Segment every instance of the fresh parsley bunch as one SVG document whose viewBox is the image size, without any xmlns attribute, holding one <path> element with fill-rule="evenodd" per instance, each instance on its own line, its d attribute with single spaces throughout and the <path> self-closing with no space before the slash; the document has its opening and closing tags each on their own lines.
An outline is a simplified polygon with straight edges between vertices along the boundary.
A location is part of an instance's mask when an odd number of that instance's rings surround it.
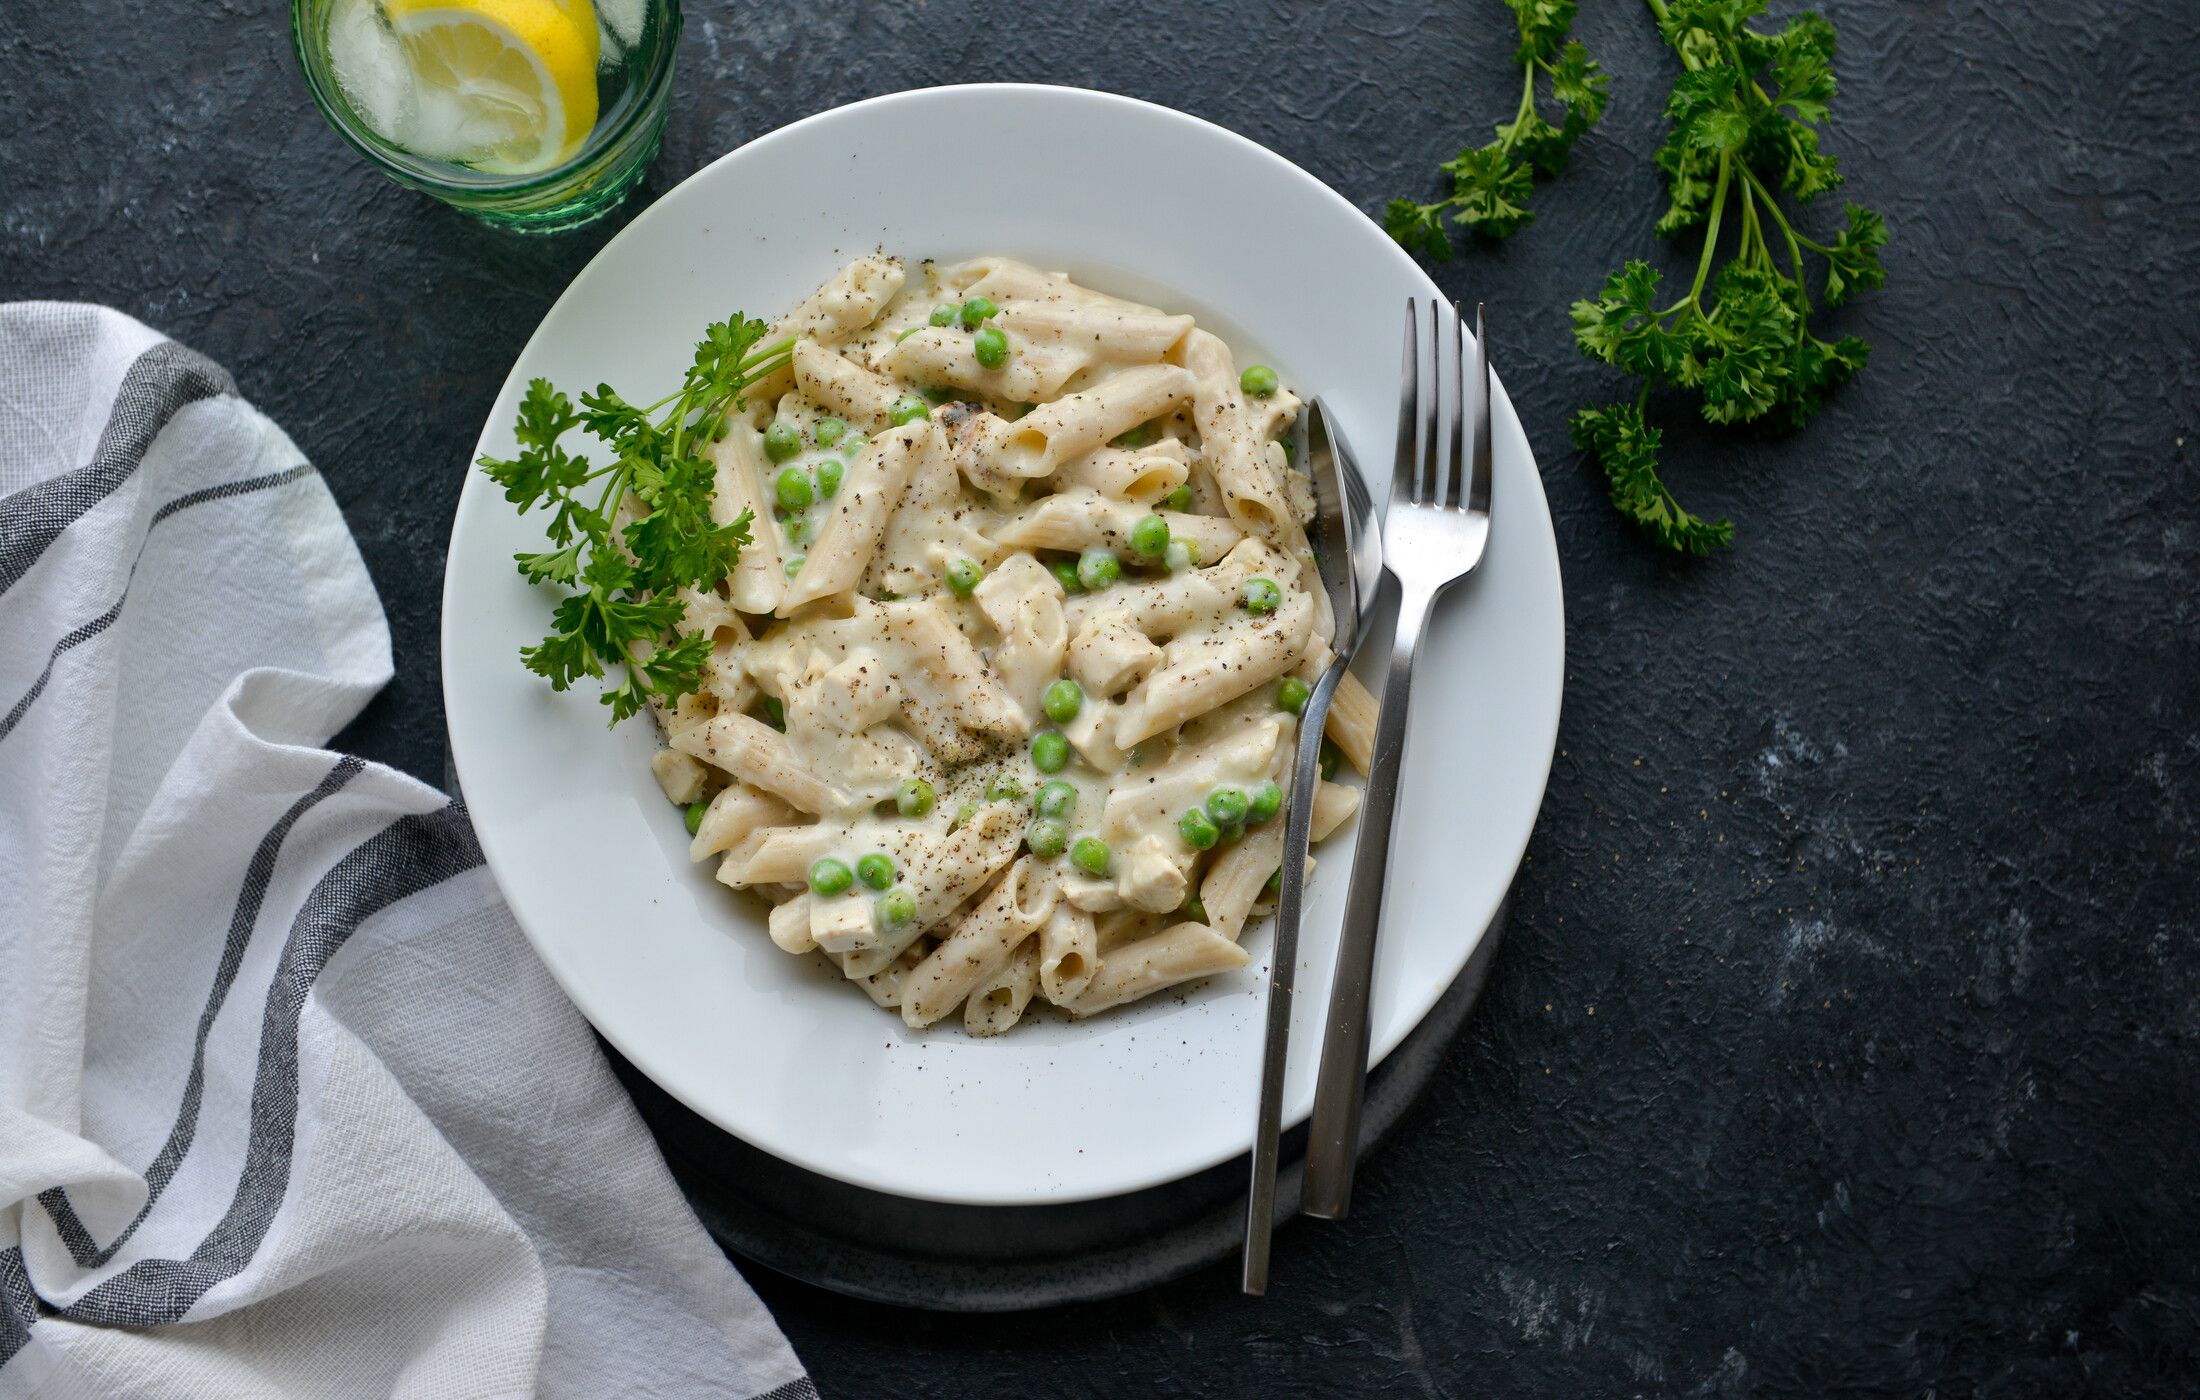
<svg viewBox="0 0 2200 1400">
<path fill-rule="evenodd" d="M 1513 59 L 1523 72 L 1521 99 L 1512 122 L 1496 125 L 1493 143 L 1465 149 L 1439 168 L 1451 178 L 1451 194 L 1429 205 L 1394 198 L 1385 209 L 1384 227 L 1402 246 L 1437 260 L 1449 259 L 1452 249 L 1444 218 L 1490 238 L 1504 238 L 1534 219 L 1526 206 L 1537 173 L 1554 176 L 1565 168 L 1575 141 L 1600 119 L 1606 104 L 1608 80 L 1580 42 L 1567 39 L 1577 10 L 1577 0 L 1504 0 L 1515 16 L 1522 41 Z M 1539 103 L 1539 78 L 1564 112 L 1556 125 L 1545 117 Z"/>
<path fill-rule="evenodd" d="M 1878 255 L 1888 235 L 1880 215 L 1850 202 L 1844 230 L 1822 243 L 1801 232 L 1782 206 L 1782 193 L 1804 203 L 1842 183 L 1836 160 L 1819 149 L 1817 129 L 1834 94 L 1834 28 L 1815 13 L 1800 13 L 1774 34 L 1752 29 L 1747 22 L 1765 12 L 1764 0 L 1646 0 L 1683 65 L 1665 111 L 1671 129 L 1655 160 L 1666 175 L 1671 202 L 1655 228 L 1664 237 L 1702 226 L 1702 247 L 1689 290 L 1672 303 L 1660 305 L 1658 272 L 1636 259 L 1606 280 L 1601 297 L 1577 301 L 1571 310 L 1577 343 L 1584 352 L 1642 380 L 1635 400 L 1575 413 L 1572 438 L 1603 465 L 1614 504 L 1668 548 L 1700 555 L 1732 541 L 1732 521 L 1707 522 L 1682 508 L 1661 480 L 1656 463 L 1661 434 L 1644 419 L 1651 387 L 1674 388 L 1696 396 L 1707 421 L 1798 426 L 1816 413 L 1827 391 L 1863 368 L 1870 347 L 1856 337 L 1822 340 L 1810 327 L 1813 312 L 1884 281 Z M 1722 236 L 1736 231 L 1721 265 Z M 1812 271 L 1818 272 L 1818 300 L 1809 291 Z"/>
<path fill-rule="evenodd" d="M 644 409 L 628 403 L 607 384 L 581 396 L 579 410 L 544 378 L 531 381 L 514 429 L 521 451 L 510 461 L 483 456 L 478 463 L 523 514 L 539 504 L 549 507 L 548 550 L 514 556 L 523 577 L 575 589 L 556 605 L 551 634 L 520 653 L 523 663 L 561 692 L 580 676 L 603 677 L 608 666 L 624 673 L 603 695 L 615 723 L 637 712 L 654 695 L 669 701 L 696 689 L 713 641 L 702 633 L 673 637 L 686 612 L 678 588 L 712 589 L 725 577 L 750 539 L 751 511 L 721 525 L 713 520 L 714 468 L 698 451 L 724 433 L 727 415 L 743 405 L 742 390 L 791 361 L 792 336 L 762 346 L 766 324 L 736 315 L 709 327 L 678 390 Z M 610 447 L 613 460 L 599 467 L 561 447 L 562 435 L 578 425 Z"/>
</svg>

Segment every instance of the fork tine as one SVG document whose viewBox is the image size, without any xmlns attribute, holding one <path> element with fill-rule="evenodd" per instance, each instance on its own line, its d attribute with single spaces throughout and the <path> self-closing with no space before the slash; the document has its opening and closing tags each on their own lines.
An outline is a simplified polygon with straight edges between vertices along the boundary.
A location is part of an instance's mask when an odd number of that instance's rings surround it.
<svg viewBox="0 0 2200 1400">
<path fill-rule="evenodd" d="M 1466 352 L 1463 320 L 1458 302 L 1453 302 L 1448 320 L 1449 338 L 1455 357 L 1455 372 L 1451 379 L 1456 413 L 1451 422 L 1452 436 L 1448 461 L 1449 472 L 1445 504 L 1456 509 L 1464 509 L 1468 503 L 1468 489 L 1472 468 L 1470 439 L 1479 403 L 1469 383 L 1471 362 Z"/>
<path fill-rule="evenodd" d="M 1428 376 L 1423 382 L 1419 399 L 1420 429 L 1412 502 L 1421 505 L 1428 501 L 1439 480 L 1441 442 L 1439 428 L 1443 378 L 1441 352 L 1441 301 L 1431 301 L 1428 305 L 1428 322 L 1426 339 Z"/>
<path fill-rule="evenodd" d="M 1493 477 L 1493 429 L 1494 405 L 1484 320 L 1485 307 L 1478 302 L 1474 353 L 1470 385 L 1476 406 L 1472 422 L 1473 439 L 1472 445 L 1470 492 L 1466 503 L 1470 508 L 1487 513 L 1491 506 Z"/>
<path fill-rule="evenodd" d="M 1456 506 L 1460 501 L 1459 476 L 1461 461 L 1463 394 L 1458 391 L 1465 375 L 1460 353 L 1460 325 L 1455 304 L 1439 306 L 1435 366 L 1438 383 L 1433 398 L 1444 410 L 1441 433 L 1431 451 L 1433 476 L 1427 502 L 1437 507 Z"/>
<path fill-rule="evenodd" d="M 1392 503 L 1405 503 L 1413 497 L 1413 474 L 1418 460 L 1415 441 L 1420 391 L 1417 300 L 1409 296 L 1406 303 L 1403 358 L 1400 383 L 1400 400 L 1397 424 L 1397 441 L 1391 492 Z"/>
</svg>

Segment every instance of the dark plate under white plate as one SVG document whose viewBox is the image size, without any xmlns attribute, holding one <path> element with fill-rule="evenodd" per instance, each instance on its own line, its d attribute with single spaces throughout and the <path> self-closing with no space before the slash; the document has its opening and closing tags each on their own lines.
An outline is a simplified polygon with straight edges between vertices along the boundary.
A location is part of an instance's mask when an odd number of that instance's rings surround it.
<svg viewBox="0 0 2200 1400">
<path fill-rule="evenodd" d="M 1030 1206 L 971 1206 L 914 1200 L 853 1186 L 794 1166 L 715 1128 L 613 1054 L 613 1062 L 708 1231 L 731 1253 L 808 1283 L 857 1298 L 954 1313 L 1016 1311 L 1114 1297 L 1157 1285 L 1236 1254 L 1242 1237 L 1248 1159 L 1243 1157 L 1150 1189 L 1098 1200 Z M 1501 906 L 1471 959 L 1429 1014 L 1370 1075 L 1361 1130 L 1362 1156 L 1395 1125 L 1429 1082 L 1474 1006 L 1500 942 L 1510 902 Z M 1279 1224 L 1297 1210 L 1306 1130 L 1303 1125 L 1285 1135 L 1277 1195 Z M 1244 1110 L 1250 1120 L 1255 1085 L 1247 1083 Z"/>
</svg>

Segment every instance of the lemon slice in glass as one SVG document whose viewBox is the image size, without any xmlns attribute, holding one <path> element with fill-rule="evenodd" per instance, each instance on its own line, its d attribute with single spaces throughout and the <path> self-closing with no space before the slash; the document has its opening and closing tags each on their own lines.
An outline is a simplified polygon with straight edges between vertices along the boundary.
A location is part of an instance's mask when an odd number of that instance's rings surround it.
<svg viewBox="0 0 2200 1400">
<path fill-rule="evenodd" d="M 576 153 L 596 123 L 599 34 L 590 0 L 384 0 L 390 26 L 402 44 L 413 81 L 413 107 L 404 144 L 415 153 L 497 174 L 527 174 L 552 168 Z"/>
</svg>

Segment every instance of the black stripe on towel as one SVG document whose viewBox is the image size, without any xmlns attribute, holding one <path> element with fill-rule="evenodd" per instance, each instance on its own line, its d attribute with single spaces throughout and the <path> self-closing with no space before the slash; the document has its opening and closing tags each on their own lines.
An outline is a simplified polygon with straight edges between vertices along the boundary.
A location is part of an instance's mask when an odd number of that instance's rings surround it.
<svg viewBox="0 0 2200 1400">
<path fill-rule="evenodd" d="M 400 818 L 345 856 L 321 878 L 295 919 L 267 994 L 250 1113 L 250 1132 L 241 1176 L 228 1210 L 187 1259 L 141 1259 L 57 1313 L 70 1320 L 102 1325 L 142 1327 L 178 1323 L 207 1291 L 246 1269 L 267 1233 L 287 1191 L 296 1136 L 300 1086 L 298 1045 L 302 1010 L 312 983 L 361 922 L 388 906 L 481 864 L 481 854 L 463 810 L 453 803 L 433 813 Z"/>
<path fill-rule="evenodd" d="M 24 489 L 0 501 L 0 595 L 13 586 L 70 524 L 107 498 L 136 471 L 151 444 L 179 409 L 203 399 L 236 393 L 236 386 L 227 372 L 211 360 L 174 342 L 162 341 L 143 352 L 126 371 L 93 456 L 85 466 Z"/>
<path fill-rule="evenodd" d="M 127 581 L 122 596 L 104 613 L 62 637 L 51 650 L 48 661 L 36 681 L 5 715 L 0 717 L 0 741 L 4 741 L 48 686 L 56 663 L 64 653 L 102 633 L 118 619 L 130 591 Z M 148 524 L 148 537 L 152 528 L 178 512 L 203 503 L 240 496 L 278 487 L 312 474 L 311 465 L 302 462 L 286 470 L 190 491 L 163 505 Z M 145 546 L 141 540 L 138 557 L 131 566 L 132 580 Z"/>
<path fill-rule="evenodd" d="M 30 1330 L 38 1317 L 39 1303 L 27 1277 L 20 1247 L 11 1247 L 0 1251 L 0 1366 L 4 1366 L 28 1342 Z"/>
<path fill-rule="evenodd" d="M 106 1247 L 97 1244 L 61 1187 L 48 1188 L 37 1196 L 76 1263 L 87 1269 L 105 1265 L 151 1212 L 195 1138 L 204 1091 L 206 1046 L 213 1024 L 225 1004 L 250 942 L 283 844 L 294 825 L 311 808 L 343 788 L 364 766 L 360 758 L 345 756 L 335 764 L 315 788 L 299 798 L 263 836 L 248 863 L 210 990 L 197 1024 L 192 1056 L 177 1117 L 164 1143 L 144 1173 L 148 1197 L 132 1221 Z"/>
</svg>

